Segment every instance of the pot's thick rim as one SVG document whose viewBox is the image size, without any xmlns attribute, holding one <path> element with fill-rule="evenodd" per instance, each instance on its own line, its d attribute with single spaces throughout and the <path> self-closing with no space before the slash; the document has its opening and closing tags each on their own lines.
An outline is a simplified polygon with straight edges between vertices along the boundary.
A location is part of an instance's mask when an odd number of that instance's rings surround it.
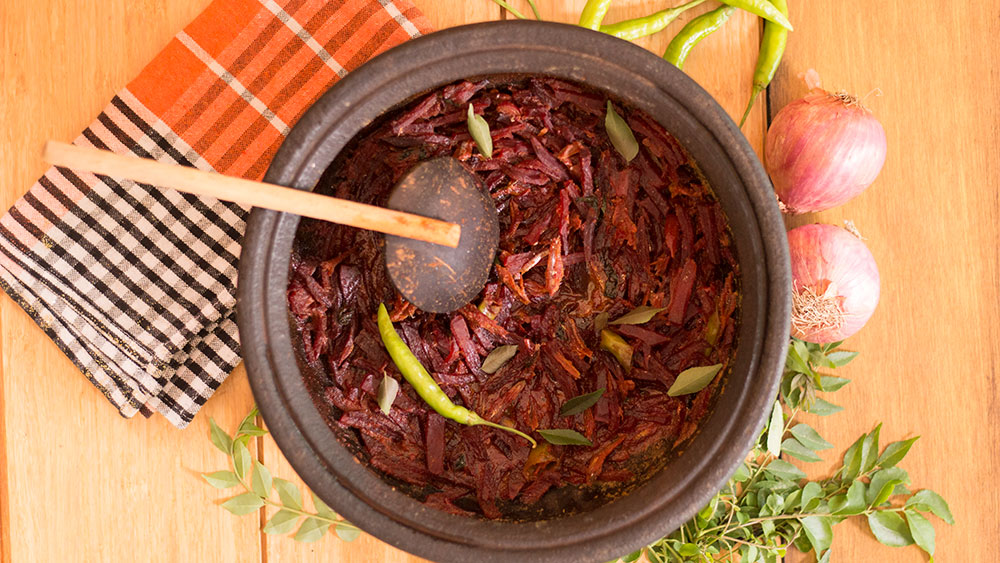
<svg viewBox="0 0 1000 563">
<path fill-rule="evenodd" d="M 740 222 L 737 245 L 755 259 L 740 266 L 750 284 L 744 283 L 744 307 L 751 311 L 735 363 L 745 371 L 743 378 L 730 377 L 717 405 L 683 455 L 638 490 L 593 511 L 548 521 L 521 523 L 492 522 L 449 515 L 427 507 L 393 489 L 341 447 L 307 393 L 293 348 L 285 296 L 290 251 L 299 217 L 255 208 L 250 215 L 239 264 L 237 315 L 244 357 L 255 399 L 280 449 L 310 488 L 339 513 L 376 537 L 417 555 L 441 561 L 522 561 L 609 560 L 669 533 L 699 510 L 723 485 L 755 441 L 777 391 L 788 341 L 790 309 L 790 269 L 784 225 L 763 167 L 737 127 L 711 96 L 676 68 L 647 51 L 622 40 L 575 26 L 545 22 L 520 21 L 483 23 L 453 28 L 418 38 L 385 52 L 349 74 L 313 105 L 292 130 L 273 161 L 265 181 L 310 190 L 337 153 L 362 128 L 388 108 L 429 89 L 468 76 L 517 73 L 554 75 L 602 88 L 655 116 L 700 161 L 712 159 L 709 182 L 739 185 L 723 204 L 731 223 Z M 754 342 L 744 346 L 747 333 Z"/>
</svg>

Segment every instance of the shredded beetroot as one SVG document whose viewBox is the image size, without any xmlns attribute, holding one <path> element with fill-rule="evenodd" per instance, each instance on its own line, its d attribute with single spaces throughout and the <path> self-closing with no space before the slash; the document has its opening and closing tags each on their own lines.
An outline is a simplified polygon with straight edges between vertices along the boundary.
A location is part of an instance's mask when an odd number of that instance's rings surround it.
<svg viewBox="0 0 1000 563">
<path fill-rule="evenodd" d="M 626 491 L 663 464 L 667 453 L 694 430 L 708 411 L 720 380 L 693 396 L 669 397 L 667 391 L 679 373 L 690 367 L 729 362 L 735 348 L 739 314 L 738 273 L 725 216 L 696 167 L 676 140 L 650 117 L 616 102 L 640 144 L 640 154 L 628 165 L 613 148 L 603 128 L 605 96 L 576 84 L 545 78 L 459 82 L 430 93 L 377 122 L 353 140 L 322 178 L 317 191 L 382 206 L 396 181 L 420 161 L 444 155 L 458 159 L 481 179 L 499 211 L 501 241 L 489 282 L 474 302 L 447 316 L 423 313 L 402 299 L 390 283 L 384 267 L 382 238 L 374 233 L 303 219 L 295 243 L 287 298 L 301 341 L 303 357 L 324 374 L 317 400 L 329 405 L 331 426 L 356 449 L 359 458 L 432 507 L 455 514 L 512 517 L 569 487 Z M 538 429 L 573 428 L 593 441 L 590 447 L 548 445 L 531 455 L 528 442 L 493 428 L 463 426 L 435 414 L 400 375 L 382 345 L 375 322 L 377 304 L 385 302 L 401 336 L 451 399 L 490 420 L 533 433 Z M 667 308 L 644 325 L 610 325 L 634 350 L 629 372 L 600 345 L 598 315 L 615 319 L 641 305 Z M 468 133 L 465 118 L 468 103 L 489 122 L 494 143 L 493 159 L 483 159 Z M 400 380 L 400 391 L 388 416 L 379 411 L 375 392 L 384 373 Z M 481 371 L 482 361 L 495 347 L 508 344 L 518 345 L 517 354 L 492 374 Z M 604 388 L 598 403 L 581 413 L 566 417 L 558 413 L 567 399 Z M 713 337 L 707 338 L 708 319 L 713 317 Z"/>
</svg>

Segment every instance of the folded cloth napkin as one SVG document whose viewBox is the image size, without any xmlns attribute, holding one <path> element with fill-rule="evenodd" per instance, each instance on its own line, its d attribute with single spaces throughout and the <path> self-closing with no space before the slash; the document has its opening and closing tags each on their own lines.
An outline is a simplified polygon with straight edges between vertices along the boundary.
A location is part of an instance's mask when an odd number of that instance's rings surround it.
<svg viewBox="0 0 1000 563">
<path fill-rule="evenodd" d="M 160 412 L 178 427 L 184 427 L 239 361 L 239 344 L 234 315 L 237 263 L 248 210 L 237 205 L 128 181 L 53 167 L 0 220 L 0 284 L 125 416 Z M 331 85 L 378 52 L 431 30 L 427 20 L 406 0 L 217 0 L 175 37 L 138 77 L 120 92 L 74 143 L 252 179 L 261 179 L 273 155 L 297 119 Z"/>
</svg>

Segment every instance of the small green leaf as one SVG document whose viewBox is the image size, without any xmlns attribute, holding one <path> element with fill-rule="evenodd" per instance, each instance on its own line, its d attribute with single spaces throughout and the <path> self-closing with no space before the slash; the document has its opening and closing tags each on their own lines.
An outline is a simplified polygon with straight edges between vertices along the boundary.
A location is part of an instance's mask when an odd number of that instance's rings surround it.
<svg viewBox="0 0 1000 563">
<path fill-rule="evenodd" d="M 780 456 L 781 440 L 783 433 L 783 423 L 784 425 L 783 413 L 780 401 L 775 401 L 772 410 L 769 421 L 766 442 L 768 452 L 775 457 Z"/>
<path fill-rule="evenodd" d="M 861 480 L 856 480 L 850 486 L 846 495 L 843 496 L 843 501 L 836 503 L 831 498 L 830 505 L 831 513 L 840 516 L 848 516 L 862 514 L 865 510 L 867 506 L 866 501 L 866 486 Z"/>
<path fill-rule="evenodd" d="M 786 368 L 795 372 L 812 376 L 815 374 L 808 364 L 809 353 L 802 342 L 796 339 L 792 339 L 792 344 L 789 348 L 786 360 Z"/>
<path fill-rule="evenodd" d="M 826 358 L 837 367 L 843 367 L 849 363 L 858 356 L 858 352 L 844 351 L 834 351 L 826 354 Z"/>
<path fill-rule="evenodd" d="M 304 543 L 311 543 L 320 540 L 329 527 L 330 523 L 310 517 L 305 520 L 296 533 L 294 537 L 295 540 Z"/>
<path fill-rule="evenodd" d="M 251 488 L 254 493 L 261 497 L 266 498 L 270 495 L 272 484 L 272 477 L 270 471 L 258 461 L 254 459 L 253 464 L 254 469 L 251 481 Z"/>
<path fill-rule="evenodd" d="M 633 563 L 641 557 L 643 549 L 639 549 L 621 558 L 623 563 Z"/>
<path fill-rule="evenodd" d="M 247 425 L 240 428 L 239 433 L 242 436 L 247 436 L 254 437 L 267 435 L 268 431 L 264 429 L 259 427 L 252 423 Z"/>
<path fill-rule="evenodd" d="M 255 511 L 264 506 L 263 500 L 253 493 L 247 492 L 231 498 L 221 504 L 222 507 L 233 514 L 238 516 L 248 514 Z"/>
<path fill-rule="evenodd" d="M 645 306 L 640 306 L 614 320 L 610 320 L 608 324 L 615 325 L 627 324 L 630 325 L 637 325 L 646 323 L 653 319 L 655 315 L 667 309 L 665 308 L 656 308 Z"/>
<path fill-rule="evenodd" d="M 301 511 L 303 509 L 301 493 L 298 487 L 294 484 L 286 480 L 279 478 L 273 478 L 273 487 L 278 491 L 279 498 L 284 506 L 293 509 Z"/>
<path fill-rule="evenodd" d="M 893 467 L 903 459 L 913 444 L 920 437 L 918 436 L 907 440 L 894 442 L 888 445 L 876 461 L 876 465 L 883 468 Z"/>
<path fill-rule="evenodd" d="M 245 444 L 238 440 L 233 443 L 233 451 L 232 455 L 235 473 L 238 479 L 243 480 L 252 468 L 252 458 Z"/>
<path fill-rule="evenodd" d="M 821 375 L 819 383 L 819 389 L 826 392 L 832 392 L 838 390 L 850 382 L 850 379 L 835 376 Z"/>
<path fill-rule="evenodd" d="M 377 401 L 381 410 L 385 415 L 389 415 L 392 406 L 399 390 L 399 384 L 397 380 L 385 374 L 377 390 Z"/>
<path fill-rule="evenodd" d="M 809 462 L 816 462 L 821 461 L 821 458 L 810 449 L 806 447 L 797 440 L 793 438 L 787 438 L 781 445 L 781 452 L 785 453 L 802 461 Z"/>
<path fill-rule="evenodd" d="M 898 513 L 885 511 L 877 511 L 872 513 L 868 514 L 868 521 L 870 529 L 877 540 L 885 545 L 892 547 L 903 547 L 914 544 L 914 541 L 906 523 Z"/>
<path fill-rule="evenodd" d="M 632 131 L 625 120 L 616 112 L 610 100 L 608 100 L 606 107 L 605 129 L 613 145 L 619 154 L 629 163 L 639 152 L 639 145 Z"/>
<path fill-rule="evenodd" d="M 560 416 L 569 416 L 579 414 L 594 405 L 598 401 L 605 391 L 602 387 L 596 391 L 578 396 L 570 399 L 563 404 L 560 410 Z"/>
<path fill-rule="evenodd" d="M 313 492 L 310 492 L 313 503 L 318 515 L 332 520 L 337 518 L 337 514 L 317 495 Z"/>
<path fill-rule="evenodd" d="M 935 549 L 935 539 L 936 535 L 933 526 L 924 516 L 913 510 L 905 510 L 906 517 L 910 532 L 913 539 L 917 546 L 933 556 Z"/>
<path fill-rule="evenodd" d="M 795 426 L 790 429 L 791 434 L 803 445 L 813 450 L 825 450 L 833 447 L 833 445 L 820 436 L 814 429 L 807 424 L 802 423 Z"/>
<path fill-rule="evenodd" d="M 764 471 L 770 473 L 779 478 L 794 481 L 806 478 L 806 476 L 802 471 L 790 463 L 780 459 L 776 459 L 768 463 Z"/>
<path fill-rule="evenodd" d="M 856 478 L 860 471 L 862 451 L 862 444 L 868 435 L 862 435 L 851 445 L 845 453 L 843 460 L 843 467 L 841 471 L 841 477 L 845 480 L 852 480 Z"/>
<path fill-rule="evenodd" d="M 468 105 L 467 120 L 468 128 L 470 135 L 476 144 L 481 154 L 486 158 L 492 158 L 493 144 L 489 126 L 485 119 L 481 116 L 476 114 L 471 103 Z"/>
<path fill-rule="evenodd" d="M 878 506 L 887 501 L 892 494 L 897 485 L 909 483 L 909 478 L 907 473 L 899 467 L 892 467 L 885 469 L 879 470 L 872 475 L 867 496 L 867 503 L 874 507 Z"/>
<path fill-rule="evenodd" d="M 812 505 L 812 501 L 821 498 L 822 492 L 822 488 L 818 483 L 810 481 L 803 487 L 801 497 L 800 505 L 802 511 L 807 513 L 812 511 L 816 507 Z"/>
<path fill-rule="evenodd" d="M 802 523 L 803 530 L 811 545 L 818 555 L 823 553 L 830 548 L 833 538 L 832 522 L 829 517 L 817 516 L 807 516 L 798 520 Z"/>
<path fill-rule="evenodd" d="M 482 363 L 481 370 L 488 374 L 493 374 L 501 368 L 506 363 L 516 355 L 518 351 L 518 345 L 503 345 L 493 349 L 487 356 Z"/>
<path fill-rule="evenodd" d="M 230 455 L 232 448 L 232 440 L 231 436 L 221 429 L 211 417 L 210 420 L 210 438 L 212 443 L 221 451 L 227 455 Z"/>
<path fill-rule="evenodd" d="M 866 473 L 874 468 L 878 456 L 879 448 L 879 437 L 881 426 L 880 422 L 867 436 L 863 442 L 861 450 L 860 473 Z"/>
<path fill-rule="evenodd" d="M 202 474 L 202 476 L 209 484 L 218 489 L 225 489 L 237 486 L 240 482 L 238 478 L 230 471 L 217 471 L 210 474 Z"/>
<path fill-rule="evenodd" d="M 262 530 L 265 534 L 277 534 L 277 535 L 289 533 L 295 526 L 301 515 L 287 510 L 279 510 L 266 523 Z"/>
<path fill-rule="evenodd" d="M 912 508 L 923 511 L 929 511 L 950 525 L 954 525 L 955 521 L 947 503 L 940 495 L 929 489 L 925 489 L 918 492 L 908 499 L 905 505 L 908 508 Z"/>
<path fill-rule="evenodd" d="M 351 542 L 357 539 L 360 535 L 360 530 L 353 526 L 347 523 L 337 523 L 335 526 L 335 533 L 340 539 L 346 542 Z"/>
<path fill-rule="evenodd" d="M 697 545 L 689 543 L 686 543 L 681 545 L 679 549 L 677 550 L 680 555 L 687 557 L 691 557 L 695 556 L 699 554 L 699 549 Z"/>
<path fill-rule="evenodd" d="M 698 392 L 705 388 L 715 377 L 721 370 L 723 364 L 716 364 L 714 365 L 688 368 L 680 373 L 668 391 L 669 396 L 674 397 Z"/>
<path fill-rule="evenodd" d="M 834 414 L 843 410 L 843 407 L 831 403 L 821 398 L 817 398 L 815 401 L 806 412 L 820 416 L 828 416 Z"/>
<path fill-rule="evenodd" d="M 741 463 L 733 474 L 730 479 L 735 482 L 740 483 L 747 481 L 750 477 L 750 473 L 749 469 L 745 463 Z"/>
<path fill-rule="evenodd" d="M 537 431 L 546 441 L 554 445 L 576 445 L 591 446 L 592 442 L 577 431 L 569 429 L 545 429 Z"/>
</svg>

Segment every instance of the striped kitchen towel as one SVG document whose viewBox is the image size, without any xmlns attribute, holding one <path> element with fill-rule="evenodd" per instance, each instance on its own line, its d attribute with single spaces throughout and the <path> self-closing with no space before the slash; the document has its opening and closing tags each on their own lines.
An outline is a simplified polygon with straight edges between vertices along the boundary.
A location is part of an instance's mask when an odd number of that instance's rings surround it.
<svg viewBox="0 0 1000 563">
<path fill-rule="evenodd" d="M 239 361 L 239 344 L 234 315 L 237 262 L 248 209 L 236 205 L 128 181 L 53 167 L 0 220 L 0 284 L 125 416 L 160 412 L 178 427 L 184 427 Z M 427 20 L 406 0 L 217 0 L 176 36 L 133 82 L 122 90 L 74 143 L 259 180 L 289 129 L 310 104 L 341 77 L 381 51 L 430 30 Z"/>
</svg>

